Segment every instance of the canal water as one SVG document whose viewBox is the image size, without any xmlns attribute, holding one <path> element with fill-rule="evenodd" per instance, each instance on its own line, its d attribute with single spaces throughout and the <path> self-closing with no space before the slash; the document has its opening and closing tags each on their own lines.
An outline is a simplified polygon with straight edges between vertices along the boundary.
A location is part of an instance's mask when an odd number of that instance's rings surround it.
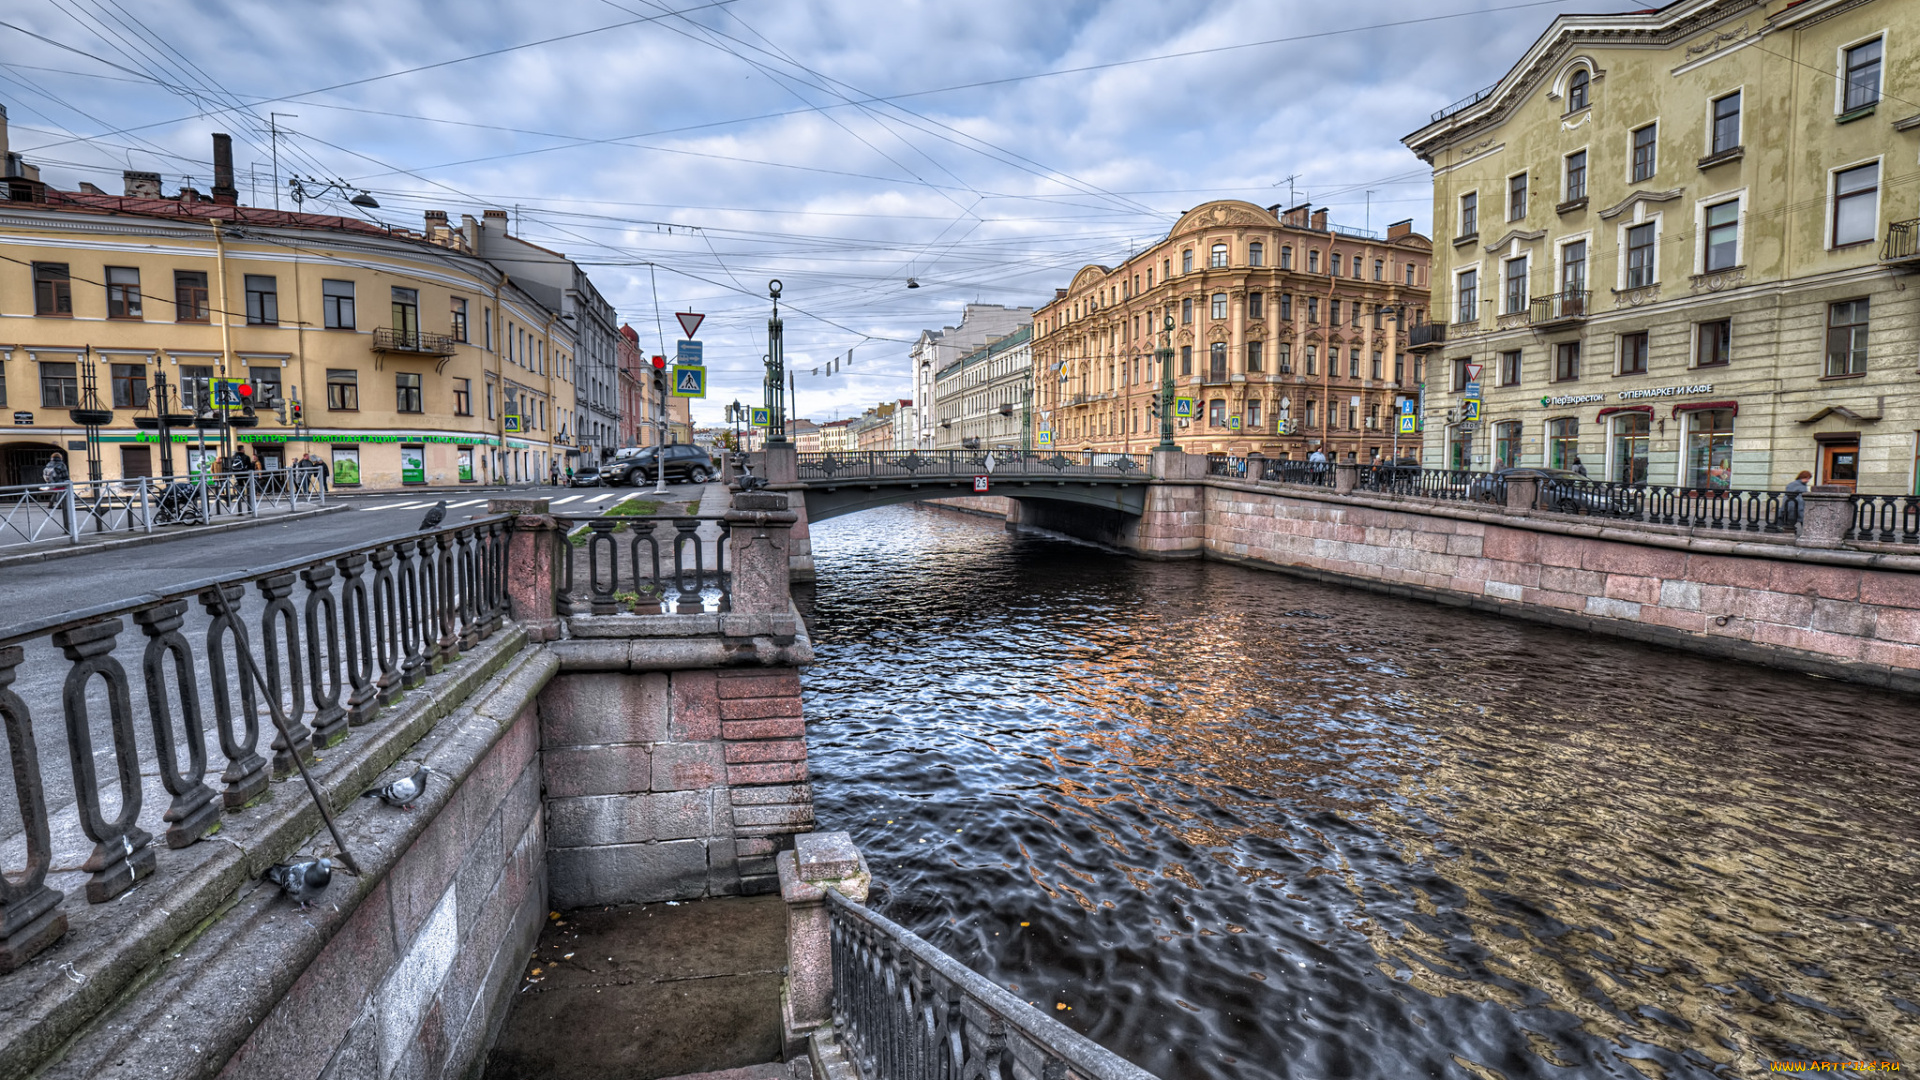
<svg viewBox="0 0 1920 1080">
<path fill-rule="evenodd" d="M 1777 1061 L 1880 1059 L 1920 1068 L 1920 726 L 1912 700 L 1822 680 L 1369 594 L 1216 563 L 1139 561 L 1056 539 L 1008 535 L 997 520 L 897 506 L 824 522 L 812 532 L 820 582 L 804 597 L 819 659 L 804 681 L 819 827 L 851 831 L 877 876 L 873 906 L 1058 1019 L 1164 1078 L 1657 1077 L 1749 1076 Z"/>
</svg>

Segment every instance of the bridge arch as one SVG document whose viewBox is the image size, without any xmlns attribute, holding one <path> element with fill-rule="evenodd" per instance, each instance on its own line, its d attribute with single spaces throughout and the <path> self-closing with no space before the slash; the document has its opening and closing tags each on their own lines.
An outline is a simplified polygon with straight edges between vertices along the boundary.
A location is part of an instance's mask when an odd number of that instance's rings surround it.
<svg viewBox="0 0 1920 1080">
<path fill-rule="evenodd" d="M 803 496 L 809 525 L 870 509 L 910 502 L 975 495 L 969 484 L 938 482 L 913 484 L 851 482 L 829 486 L 815 482 L 786 494 Z M 1091 508 L 1134 519 L 1145 513 L 1147 482 L 1027 481 L 994 482 L 986 494 L 1018 500 L 1044 502 L 1065 510 L 1072 507 Z"/>
</svg>

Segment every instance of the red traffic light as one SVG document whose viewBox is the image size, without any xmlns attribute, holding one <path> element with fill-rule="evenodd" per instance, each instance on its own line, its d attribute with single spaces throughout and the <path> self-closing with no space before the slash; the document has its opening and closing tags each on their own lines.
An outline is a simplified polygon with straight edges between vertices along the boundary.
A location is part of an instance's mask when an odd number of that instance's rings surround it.
<svg viewBox="0 0 1920 1080">
<path fill-rule="evenodd" d="M 666 367 L 666 358 L 661 355 L 655 355 L 651 357 L 652 366 L 658 371 L 663 371 Z"/>
<path fill-rule="evenodd" d="M 249 384 L 243 383 L 238 386 L 237 391 L 241 397 L 250 397 L 253 393 L 253 387 Z"/>
</svg>

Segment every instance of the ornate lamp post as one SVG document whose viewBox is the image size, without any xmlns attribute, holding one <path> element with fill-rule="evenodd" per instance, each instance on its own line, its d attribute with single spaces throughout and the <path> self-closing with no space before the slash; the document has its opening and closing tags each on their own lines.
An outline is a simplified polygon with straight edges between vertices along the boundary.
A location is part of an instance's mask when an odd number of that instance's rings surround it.
<svg viewBox="0 0 1920 1080">
<path fill-rule="evenodd" d="M 1161 440 L 1157 450 L 1177 450 L 1178 446 L 1174 439 L 1173 401 L 1176 393 L 1172 363 L 1174 355 L 1171 339 L 1175 324 L 1173 318 L 1169 313 L 1164 320 L 1164 344 L 1157 352 L 1157 358 L 1162 368 L 1160 399 Z"/>
<path fill-rule="evenodd" d="M 783 353 L 783 325 L 778 312 L 778 303 L 782 290 L 781 281 L 774 279 L 768 284 L 773 306 L 768 326 L 769 349 L 765 362 L 765 398 L 769 416 L 769 424 L 766 440 L 769 445 L 786 443 L 784 351 Z"/>
</svg>

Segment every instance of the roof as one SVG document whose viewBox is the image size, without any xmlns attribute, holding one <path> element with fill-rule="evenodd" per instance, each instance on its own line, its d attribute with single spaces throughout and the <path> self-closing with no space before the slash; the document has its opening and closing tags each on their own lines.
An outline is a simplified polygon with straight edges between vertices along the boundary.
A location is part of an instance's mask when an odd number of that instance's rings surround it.
<svg viewBox="0 0 1920 1080">
<path fill-rule="evenodd" d="M 319 228 L 425 242 L 424 238 L 409 232 L 354 218 L 259 208 L 212 202 L 184 202 L 176 199 L 117 196 L 47 189 L 45 203 L 21 204 L 26 206 L 67 211 L 82 211 L 203 222 L 211 218 L 239 224 L 249 224 L 270 227 Z"/>
</svg>

